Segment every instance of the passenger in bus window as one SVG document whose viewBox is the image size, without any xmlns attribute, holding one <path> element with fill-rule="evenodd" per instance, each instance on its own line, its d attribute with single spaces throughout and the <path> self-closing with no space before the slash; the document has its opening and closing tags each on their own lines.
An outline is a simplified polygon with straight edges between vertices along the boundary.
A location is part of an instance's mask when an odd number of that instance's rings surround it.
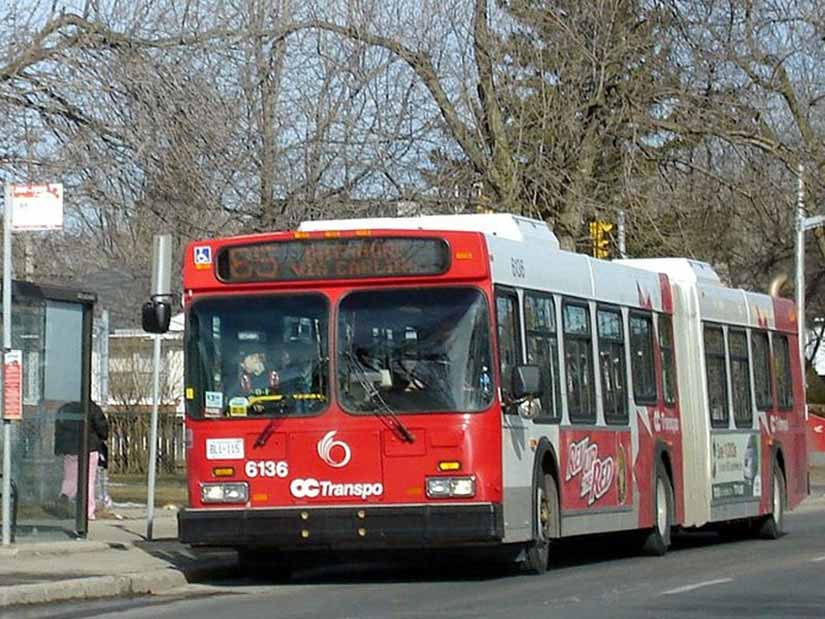
<svg viewBox="0 0 825 619">
<path fill-rule="evenodd" d="M 244 394 L 266 393 L 270 390 L 277 388 L 278 384 L 278 377 L 276 372 L 267 370 L 266 355 L 261 346 L 249 346 L 241 350 L 240 373 L 240 391 Z"/>
</svg>

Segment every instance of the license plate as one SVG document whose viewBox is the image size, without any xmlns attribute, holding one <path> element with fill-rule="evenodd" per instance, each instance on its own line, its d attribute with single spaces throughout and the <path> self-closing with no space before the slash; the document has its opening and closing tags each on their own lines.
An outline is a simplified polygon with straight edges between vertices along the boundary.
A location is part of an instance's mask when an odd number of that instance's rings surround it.
<svg viewBox="0 0 825 619">
<path fill-rule="evenodd" d="M 244 441 L 240 438 L 233 438 L 229 439 L 206 439 L 206 456 L 208 460 L 235 460 L 244 459 Z"/>
</svg>

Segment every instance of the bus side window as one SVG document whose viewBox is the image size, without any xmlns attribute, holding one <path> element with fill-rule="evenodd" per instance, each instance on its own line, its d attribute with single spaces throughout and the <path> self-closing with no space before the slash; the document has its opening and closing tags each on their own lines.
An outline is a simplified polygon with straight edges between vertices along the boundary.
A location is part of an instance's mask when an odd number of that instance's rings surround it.
<svg viewBox="0 0 825 619">
<path fill-rule="evenodd" d="M 564 302 L 563 310 L 564 347 L 567 388 L 568 408 L 571 422 L 592 424 L 596 423 L 596 414 L 592 352 L 592 342 L 589 309 L 587 305 Z"/>
<path fill-rule="evenodd" d="M 737 428 L 752 428 L 753 422 L 752 405 L 750 391 L 750 363 L 748 354 L 747 337 L 744 331 L 730 329 L 728 335 L 734 421 Z"/>
<path fill-rule="evenodd" d="M 675 377 L 675 361 L 673 347 L 673 338 L 672 321 L 670 315 L 660 314 L 658 318 L 659 341 L 660 349 L 663 384 L 663 398 L 666 405 L 674 405 L 677 399 Z"/>
<path fill-rule="evenodd" d="M 727 374 L 723 331 L 721 327 L 705 325 L 704 330 L 704 341 L 708 398 L 711 424 L 714 428 L 727 428 L 729 419 L 727 391 Z"/>
<path fill-rule="evenodd" d="M 518 299 L 515 293 L 511 291 L 500 290 L 496 291 L 496 310 L 498 345 L 501 381 L 501 390 L 505 401 L 511 399 L 509 393 L 511 386 L 513 368 L 521 362 L 521 348 L 518 307 Z"/>
<path fill-rule="evenodd" d="M 606 423 L 611 424 L 628 424 L 627 387 L 625 360 L 625 344 L 623 324 L 621 312 L 616 309 L 598 308 L 597 313 L 599 360 L 600 362 L 602 394 L 602 402 Z"/>
<path fill-rule="evenodd" d="M 774 356 L 775 372 L 777 384 L 777 392 L 778 408 L 781 410 L 792 410 L 794 405 L 791 378 L 789 345 L 787 336 L 774 334 Z"/>
<path fill-rule="evenodd" d="M 539 366 L 543 375 L 544 392 L 541 397 L 541 414 L 535 418 L 535 422 L 557 422 L 561 416 L 561 399 L 559 373 L 558 339 L 556 324 L 555 305 L 552 296 L 527 292 L 524 299 L 525 319 L 527 338 L 527 363 Z"/>
<path fill-rule="evenodd" d="M 632 312 L 629 319 L 631 354 L 631 369 L 635 403 L 640 404 L 655 404 L 657 399 L 657 393 L 653 341 L 652 314 Z"/>
<path fill-rule="evenodd" d="M 770 346 L 767 332 L 761 331 L 753 331 L 751 334 L 751 340 L 753 359 L 754 387 L 755 401 L 757 409 L 761 411 L 771 410 L 774 406 L 772 388 L 770 366 Z"/>
</svg>

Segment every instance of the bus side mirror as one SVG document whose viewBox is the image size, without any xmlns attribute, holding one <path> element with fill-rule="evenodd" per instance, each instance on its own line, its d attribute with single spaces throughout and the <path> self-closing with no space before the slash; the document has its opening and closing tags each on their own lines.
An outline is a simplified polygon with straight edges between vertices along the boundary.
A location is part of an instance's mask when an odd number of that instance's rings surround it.
<svg viewBox="0 0 825 619">
<path fill-rule="evenodd" d="M 539 366 L 534 365 L 518 365 L 513 370 L 512 377 L 511 396 L 516 400 L 531 397 L 539 397 L 543 392 L 542 377 Z"/>
<path fill-rule="evenodd" d="M 142 327 L 145 332 L 159 334 L 166 333 L 169 329 L 171 318 L 171 304 L 165 301 L 153 300 L 145 303 L 142 307 Z"/>
</svg>

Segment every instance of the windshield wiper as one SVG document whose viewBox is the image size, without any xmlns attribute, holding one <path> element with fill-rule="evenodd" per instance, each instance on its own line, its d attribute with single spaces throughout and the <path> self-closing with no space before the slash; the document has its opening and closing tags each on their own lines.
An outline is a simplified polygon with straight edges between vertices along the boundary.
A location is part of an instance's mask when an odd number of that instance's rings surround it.
<svg viewBox="0 0 825 619">
<path fill-rule="evenodd" d="M 277 411 L 281 417 L 272 417 L 256 439 L 252 448 L 260 448 L 265 446 L 275 429 L 276 421 L 286 415 L 287 409 L 285 400 L 280 399 L 278 400 L 265 400 L 260 402 L 256 402 L 251 405 L 260 409 L 256 412 L 263 412 L 267 404 L 273 403 L 277 405 Z"/>
<path fill-rule="evenodd" d="M 253 445 L 253 448 L 259 448 L 264 447 L 274 432 L 276 422 L 277 418 L 273 417 L 270 420 L 256 439 Z"/>
<path fill-rule="evenodd" d="M 349 362 L 350 368 L 354 370 L 354 373 L 359 384 L 364 390 L 370 402 L 374 404 L 377 408 L 367 411 L 372 413 L 384 421 L 390 428 L 394 430 L 403 441 L 411 443 L 415 442 L 415 437 L 404 424 L 398 416 L 382 397 L 371 381 L 367 378 L 367 371 L 353 353 L 348 352 L 344 355 Z"/>
</svg>

